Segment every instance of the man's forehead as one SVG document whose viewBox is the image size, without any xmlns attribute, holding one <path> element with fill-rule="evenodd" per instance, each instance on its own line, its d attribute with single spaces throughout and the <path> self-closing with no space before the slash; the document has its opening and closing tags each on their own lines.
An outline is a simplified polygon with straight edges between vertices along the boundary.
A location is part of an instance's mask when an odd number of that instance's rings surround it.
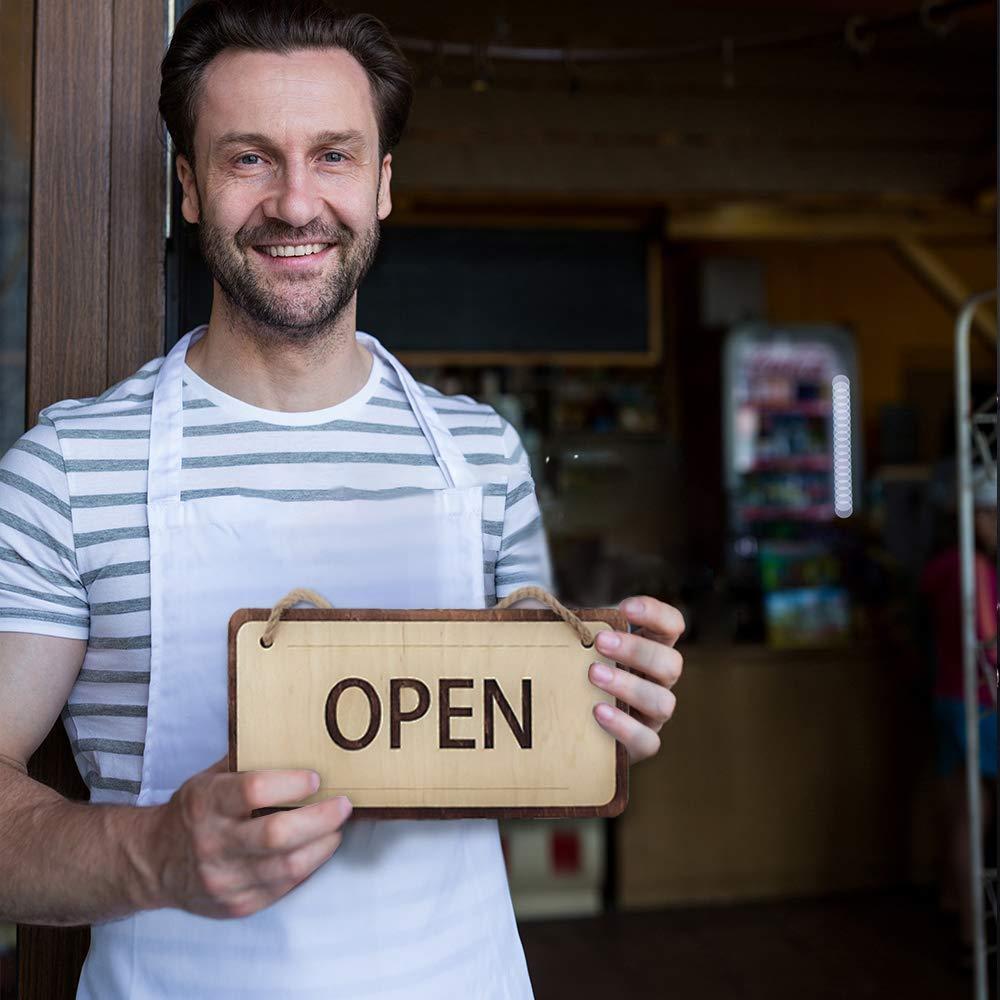
<svg viewBox="0 0 1000 1000">
<path fill-rule="evenodd" d="M 267 134 L 277 141 L 294 140 L 326 132 L 337 133 L 355 132 L 370 136 L 372 144 L 377 146 L 377 125 L 371 89 L 366 73 L 359 63 L 345 50 L 332 48 L 294 50 L 287 53 L 227 50 L 211 61 L 202 78 L 196 115 L 200 140 L 212 142 L 224 134 L 244 133 Z"/>
</svg>

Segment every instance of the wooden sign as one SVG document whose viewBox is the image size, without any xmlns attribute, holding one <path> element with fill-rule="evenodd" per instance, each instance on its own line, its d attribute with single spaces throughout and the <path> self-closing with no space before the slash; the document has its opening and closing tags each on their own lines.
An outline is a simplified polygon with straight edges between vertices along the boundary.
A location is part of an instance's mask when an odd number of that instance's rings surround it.
<svg viewBox="0 0 1000 1000">
<path fill-rule="evenodd" d="M 399 611 L 299 609 L 286 612 L 268 648 L 261 645 L 269 609 L 243 609 L 231 616 L 229 638 L 230 770 L 309 767 L 321 775 L 321 788 L 309 802 L 340 794 L 349 796 L 356 815 L 371 818 L 547 817 L 618 815 L 627 802 L 627 750 L 597 724 L 592 709 L 599 701 L 616 701 L 589 682 L 591 662 L 612 662 L 586 646 L 568 624 L 547 610 Z M 575 612 L 593 630 L 627 627 L 623 615 L 614 609 Z"/>
</svg>

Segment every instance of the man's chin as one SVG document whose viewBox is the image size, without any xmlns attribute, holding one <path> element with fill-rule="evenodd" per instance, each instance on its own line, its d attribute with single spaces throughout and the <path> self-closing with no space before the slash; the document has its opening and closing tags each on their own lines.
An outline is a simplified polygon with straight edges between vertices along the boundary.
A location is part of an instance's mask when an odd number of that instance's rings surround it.
<svg viewBox="0 0 1000 1000">
<path fill-rule="evenodd" d="M 277 297 L 272 295 L 267 301 L 247 302 L 236 306 L 258 326 L 272 330 L 277 336 L 287 336 L 291 338 L 312 332 L 325 327 L 336 317 L 337 313 L 333 308 L 327 305 L 317 309 L 315 301 L 307 305 L 276 301 Z"/>
<path fill-rule="evenodd" d="M 307 329 L 328 320 L 331 309 L 328 304 L 317 305 L 328 288 L 328 282 L 323 281 L 321 275 L 289 275 L 285 276 L 261 276 L 254 283 L 255 287 L 242 304 L 244 311 L 262 323 L 292 330 L 300 328 Z M 264 317 L 270 317 L 270 322 L 265 322 Z"/>
</svg>

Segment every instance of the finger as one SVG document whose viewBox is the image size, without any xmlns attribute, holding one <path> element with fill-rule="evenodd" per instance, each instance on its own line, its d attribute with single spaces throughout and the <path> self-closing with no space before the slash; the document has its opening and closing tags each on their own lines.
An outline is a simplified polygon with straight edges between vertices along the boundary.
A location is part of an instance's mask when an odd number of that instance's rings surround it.
<svg viewBox="0 0 1000 1000">
<path fill-rule="evenodd" d="M 676 698 L 668 688 L 638 675 L 600 663 L 593 663 L 590 669 L 590 679 L 597 687 L 619 699 L 637 711 L 657 729 L 672 716 L 676 703 Z"/>
<path fill-rule="evenodd" d="M 255 878 L 260 886 L 276 890 L 275 898 L 279 897 L 304 880 L 331 857 L 340 845 L 343 836 L 340 831 L 336 831 L 302 846 L 293 851 L 269 857 L 257 863 L 255 867 Z"/>
<path fill-rule="evenodd" d="M 672 687 L 680 677 L 683 665 L 681 654 L 671 647 L 655 640 L 642 636 L 620 632 L 605 630 L 597 635 L 595 644 L 598 651 L 621 665 L 638 670 L 664 685 Z"/>
<path fill-rule="evenodd" d="M 630 597 L 621 603 L 620 608 L 631 626 L 643 628 L 647 635 L 660 637 L 665 643 L 672 645 L 680 638 L 685 629 L 685 623 L 682 615 L 676 608 L 649 596 Z"/>
<path fill-rule="evenodd" d="M 315 771 L 303 770 L 258 770 L 231 774 L 220 774 L 213 778 L 210 788 L 214 803 L 219 812 L 232 817 L 249 815 L 253 810 L 293 804 L 315 793 L 319 786 L 319 776 Z"/>
<path fill-rule="evenodd" d="M 661 746 L 659 736 L 651 729 L 614 706 L 602 702 L 595 706 L 594 713 L 596 720 L 602 728 L 625 746 L 633 763 L 655 755 Z"/>
<path fill-rule="evenodd" d="M 247 850 L 256 853 L 288 853 L 339 830 L 350 816 L 352 809 L 350 801 L 343 795 L 291 810 L 252 819 L 242 825 L 241 834 Z"/>
</svg>

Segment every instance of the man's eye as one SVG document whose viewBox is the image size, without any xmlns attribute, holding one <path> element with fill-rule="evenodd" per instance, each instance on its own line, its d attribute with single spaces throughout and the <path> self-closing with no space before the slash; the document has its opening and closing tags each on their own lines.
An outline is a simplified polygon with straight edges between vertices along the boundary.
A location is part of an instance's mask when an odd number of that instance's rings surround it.
<svg viewBox="0 0 1000 1000">
<path fill-rule="evenodd" d="M 239 157 L 237 162 L 242 165 L 252 166 L 256 165 L 260 162 L 260 158 L 258 154 L 244 154 Z"/>
<path fill-rule="evenodd" d="M 324 162 L 333 163 L 341 163 L 344 159 L 343 154 L 335 151 L 329 151 L 323 154 Z"/>
</svg>

